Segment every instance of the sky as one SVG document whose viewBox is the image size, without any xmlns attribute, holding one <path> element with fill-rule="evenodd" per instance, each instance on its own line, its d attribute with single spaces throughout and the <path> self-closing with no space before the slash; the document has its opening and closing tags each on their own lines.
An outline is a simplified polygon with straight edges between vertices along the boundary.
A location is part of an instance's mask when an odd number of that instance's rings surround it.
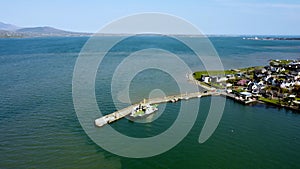
<svg viewBox="0 0 300 169">
<path fill-rule="evenodd" d="M 134 14 L 146 12 L 159 12 L 174 15 L 184 19 L 196 26 L 204 34 L 248 35 L 300 35 L 300 0 L 205 0 L 117 0 L 50 0 L 2 0 L 0 3 L 0 21 L 23 27 L 46 26 L 50 26 L 61 29 L 80 32 L 96 32 L 109 23 L 119 18 Z"/>
</svg>

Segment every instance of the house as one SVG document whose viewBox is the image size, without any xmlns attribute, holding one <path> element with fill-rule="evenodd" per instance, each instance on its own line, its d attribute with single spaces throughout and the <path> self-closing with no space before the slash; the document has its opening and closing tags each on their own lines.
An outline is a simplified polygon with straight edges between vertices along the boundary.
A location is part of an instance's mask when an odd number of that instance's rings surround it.
<svg viewBox="0 0 300 169">
<path fill-rule="evenodd" d="M 211 76 L 211 82 L 216 83 L 224 82 L 228 80 L 228 78 L 224 76 Z"/>
<path fill-rule="evenodd" d="M 298 76 L 298 72 L 296 71 L 290 71 L 290 74 L 293 76 Z"/>
<path fill-rule="evenodd" d="M 227 89 L 228 87 L 232 87 L 234 85 L 230 83 L 227 83 L 226 85 Z"/>
<path fill-rule="evenodd" d="M 237 84 L 237 85 L 244 86 L 247 84 L 247 80 L 246 79 L 242 79 L 238 81 Z"/>
<path fill-rule="evenodd" d="M 272 62 L 272 66 L 277 67 L 281 65 L 277 62 L 280 60 L 276 60 L 276 62 Z"/>
<path fill-rule="evenodd" d="M 274 78 L 273 79 L 271 83 L 272 86 L 279 86 L 280 85 L 278 80 Z"/>
<path fill-rule="evenodd" d="M 263 81 L 259 81 L 261 82 L 258 82 L 259 87 L 260 86 L 264 86 L 264 82 Z"/>
<path fill-rule="evenodd" d="M 283 82 L 280 86 L 280 88 L 286 88 L 285 82 L 284 84 Z"/>
<path fill-rule="evenodd" d="M 261 81 L 257 83 L 255 82 L 249 82 L 247 88 L 247 90 L 253 93 L 253 94 L 257 94 L 261 92 L 261 90 L 265 88 L 264 82 L 262 81 Z"/>
<path fill-rule="evenodd" d="M 263 67 L 267 70 L 270 70 L 271 66 L 268 65 L 266 66 Z"/>
<path fill-rule="evenodd" d="M 257 83 L 251 82 L 252 83 L 248 83 L 248 85 L 247 90 L 253 93 L 257 93 L 255 94 L 259 93 L 260 88 L 259 87 Z"/>
<path fill-rule="evenodd" d="M 228 93 L 232 93 L 234 91 L 231 89 L 227 89 L 226 92 Z"/>
<path fill-rule="evenodd" d="M 218 82 L 224 82 L 228 80 L 228 78 L 226 77 L 218 77 L 217 83 Z"/>
<path fill-rule="evenodd" d="M 276 71 L 276 68 L 275 67 L 271 67 L 270 71 L 273 73 L 277 72 Z"/>
<path fill-rule="evenodd" d="M 279 74 L 275 76 L 278 78 L 286 78 L 286 75 L 284 74 Z"/>
<path fill-rule="evenodd" d="M 263 78 L 264 81 L 269 83 L 269 80 L 272 80 L 269 78 L 273 78 L 272 77 L 271 75 L 267 75 L 267 76 Z"/>
<path fill-rule="evenodd" d="M 212 79 L 208 76 L 206 76 L 202 75 L 201 77 L 201 81 L 206 82 L 204 83 L 209 83 L 211 80 Z"/>
<path fill-rule="evenodd" d="M 294 100 L 293 103 L 298 106 L 299 110 L 300 108 L 300 101 Z"/>
<path fill-rule="evenodd" d="M 227 73 L 226 78 L 231 79 L 235 79 L 234 75 L 232 74 L 228 74 Z"/>
<path fill-rule="evenodd" d="M 293 62 L 285 66 L 285 69 L 293 71 L 300 72 L 300 62 Z"/>
<path fill-rule="evenodd" d="M 235 75 L 240 78 L 244 76 L 244 74 L 240 72 Z"/>
<path fill-rule="evenodd" d="M 252 94 L 248 92 L 240 92 L 240 96 L 244 98 L 246 100 L 250 100 L 248 99 L 252 97 Z"/>
<path fill-rule="evenodd" d="M 297 96 L 292 94 L 288 96 L 289 99 L 294 100 L 295 100 L 296 97 Z"/>
<path fill-rule="evenodd" d="M 216 76 L 211 76 L 210 79 L 211 77 L 211 82 L 214 83 L 216 83 L 218 81 L 218 77 Z"/>
<path fill-rule="evenodd" d="M 267 69 L 263 68 L 261 69 L 261 73 L 265 74 L 267 71 Z"/>
<path fill-rule="evenodd" d="M 290 74 L 289 74 L 285 76 L 285 79 L 288 79 L 286 80 L 290 79 L 294 79 L 294 76 Z"/>
</svg>

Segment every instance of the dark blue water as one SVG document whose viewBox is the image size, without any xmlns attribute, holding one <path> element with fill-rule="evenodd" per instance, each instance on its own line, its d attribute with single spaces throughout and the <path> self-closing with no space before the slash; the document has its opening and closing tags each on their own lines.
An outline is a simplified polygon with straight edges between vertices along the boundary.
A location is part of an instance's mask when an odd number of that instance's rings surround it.
<svg viewBox="0 0 300 169">
<path fill-rule="evenodd" d="M 279 109 L 262 105 L 246 106 L 227 100 L 225 110 L 221 121 L 216 131 L 210 139 L 203 144 L 198 144 L 198 138 L 210 105 L 210 98 L 201 98 L 200 110 L 196 122 L 191 131 L 181 143 L 166 153 L 154 157 L 142 159 L 132 159 L 120 157 L 105 151 L 90 140 L 81 127 L 77 119 L 72 100 L 72 78 L 75 62 L 82 47 L 88 38 L 84 37 L 76 38 L 43 38 L 21 39 L 0 39 L 0 160 L 0 168 L 126 168 L 130 169 L 137 168 L 183 168 L 299 168 L 300 150 L 300 115 L 284 109 Z M 269 59 L 295 59 L 300 58 L 300 41 L 259 41 L 243 40 L 238 37 L 215 37 L 211 39 L 223 62 L 225 68 L 237 68 L 246 66 L 263 65 L 267 63 Z M 127 135 L 135 137 L 147 137 L 155 135 L 167 129 L 175 120 L 180 103 L 166 105 L 166 110 L 158 120 L 147 124 L 133 123 L 124 118 L 111 126 Z M 160 81 L 152 84 L 172 93 L 177 91 L 171 78 L 161 72 L 151 72 L 153 78 L 158 77 Z M 105 85 L 109 77 L 96 77 L 96 97 L 110 97 L 110 93 L 106 91 Z M 143 79 L 147 73 L 140 74 L 135 78 L 131 87 L 142 92 L 144 84 L 149 84 L 148 80 Z M 131 97 L 137 100 L 143 97 L 146 92 L 151 90 L 151 84 L 147 86 L 142 94 L 132 93 Z M 109 113 L 116 109 L 108 104 L 104 111 Z M 116 58 L 110 59 L 112 63 L 118 60 L 119 53 L 115 53 Z M 169 45 L 164 41 L 155 41 L 162 44 Z M 113 37 L 103 37 L 108 39 Z M 140 43 L 136 45 L 144 45 Z"/>
</svg>

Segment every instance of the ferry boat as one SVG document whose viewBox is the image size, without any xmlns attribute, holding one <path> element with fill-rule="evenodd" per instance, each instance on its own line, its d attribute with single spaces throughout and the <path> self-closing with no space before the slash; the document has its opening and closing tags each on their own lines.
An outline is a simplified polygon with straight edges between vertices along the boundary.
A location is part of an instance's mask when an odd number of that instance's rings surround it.
<svg viewBox="0 0 300 169">
<path fill-rule="evenodd" d="M 158 105 L 156 104 L 152 105 L 148 104 L 139 104 L 138 106 L 134 107 L 132 111 L 131 112 L 130 117 L 136 118 L 139 117 L 143 117 L 151 114 L 158 110 L 157 106 L 158 108 Z"/>
</svg>

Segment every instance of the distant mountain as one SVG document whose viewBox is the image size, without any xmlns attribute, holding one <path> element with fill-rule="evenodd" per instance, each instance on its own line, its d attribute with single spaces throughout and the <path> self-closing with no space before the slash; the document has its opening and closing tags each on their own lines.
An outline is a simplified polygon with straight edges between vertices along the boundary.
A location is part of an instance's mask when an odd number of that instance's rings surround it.
<svg viewBox="0 0 300 169">
<path fill-rule="evenodd" d="M 92 34 L 90 33 L 85 33 L 73 32 L 62 30 L 47 26 L 43 27 L 33 27 L 23 28 L 13 25 L 0 22 L 0 38 L 19 37 L 35 37 L 54 36 L 88 36 Z"/>
<path fill-rule="evenodd" d="M 73 33 L 75 32 L 70 32 L 58 29 L 51 27 L 46 26 L 44 27 L 35 27 L 27 28 L 23 28 L 16 30 L 16 32 L 25 33 L 29 33 L 44 34 L 68 34 Z"/>
<path fill-rule="evenodd" d="M 0 30 L 9 31 L 14 31 L 20 28 L 20 27 L 10 24 L 5 24 L 7 23 L 0 22 Z"/>
</svg>

